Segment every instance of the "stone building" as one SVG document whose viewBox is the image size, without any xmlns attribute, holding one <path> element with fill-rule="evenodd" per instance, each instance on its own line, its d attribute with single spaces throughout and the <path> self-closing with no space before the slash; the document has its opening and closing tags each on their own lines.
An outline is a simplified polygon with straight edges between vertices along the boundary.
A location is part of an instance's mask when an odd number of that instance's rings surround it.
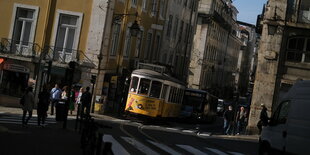
<svg viewBox="0 0 310 155">
<path fill-rule="evenodd" d="M 165 19 L 166 19 L 165 24 L 162 45 L 159 62 L 163 65 L 170 69 L 171 74 L 180 80 L 186 81 L 188 70 L 189 60 L 191 52 L 193 40 L 193 36 L 195 31 L 198 11 L 197 10 L 198 4 L 198 0 L 169 0 L 167 6 L 167 11 Z"/>
<path fill-rule="evenodd" d="M 221 92 L 221 97 L 231 97 L 233 90 L 235 80 L 232 74 L 235 72 L 237 63 L 239 50 L 240 50 L 241 42 L 238 36 L 239 27 L 237 23 L 237 10 L 229 0 L 216 0 L 214 1 L 206 0 L 199 1 L 197 25 L 196 33 L 194 37 L 194 43 L 192 51 L 189 70 L 188 87 L 198 89 L 215 89 Z"/>
<path fill-rule="evenodd" d="M 281 97 L 296 81 L 301 79 L 306 80 L 310 80 L 310 53 L 309 55 L 310 47 L 310 2 L 306 0 L 269 0 L 265 6 L 263 15 L 261 17 L 262 33 L 258 51 L 258 62 L 254 87 L 249 122 L 248 131 L 252 133 L 257 131 L 256 125 L 259 119 L 259 115 L 261 110 L 260 105 L 265 104 L 268 109 L 269 116 L 270 116 L 279 103 L 278 102 Z"/>
<path fill-rule="evenodd" d="M 256 32 L 256 28 L 255 25 L 253 25 L 246 23 L 238 21 L 238 23 L 240 26 L 240 36 L 242 43 L 242 45 L 240 49 L 235 77 L 236 88 L 234 89 L 238 91 L 240 96 L 244 96 L 250 94 L 251 94 L 253 86 L 252 81 L 254 77 L 257 63 L 257 40 L 258 36 Z"/>
</svg>

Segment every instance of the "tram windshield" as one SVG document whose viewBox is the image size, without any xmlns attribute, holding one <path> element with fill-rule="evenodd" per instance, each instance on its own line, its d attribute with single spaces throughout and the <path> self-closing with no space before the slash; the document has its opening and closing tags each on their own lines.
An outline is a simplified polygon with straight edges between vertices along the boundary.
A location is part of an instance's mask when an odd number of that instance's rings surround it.
<svg viewBox="0 0 310 155">
<path fill-rule="evenodd" d="M 138 94 L 144 95 L 148 95 L 148 92 L 150 88 L 150 84 L 151 80 L 143 78 L 141 78 L 140 81 L 139 89 L 138 90 Z"/>
<path fill-rule="evenodd" d="M 136 92 L 139 80 L 139 78 L 137 77 L 133 77 L 131 82 L 130 91 L 132 92 Z"/>
</svg>

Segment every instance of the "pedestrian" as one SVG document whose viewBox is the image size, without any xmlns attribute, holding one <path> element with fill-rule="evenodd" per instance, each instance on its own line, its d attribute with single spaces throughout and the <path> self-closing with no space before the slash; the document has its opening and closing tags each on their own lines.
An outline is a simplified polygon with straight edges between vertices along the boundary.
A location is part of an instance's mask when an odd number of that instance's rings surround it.
<svg viewBox="0 0 310 155">
<path fill-rule="evenodd" d="M 49 104 L 50 94 L 47 89 L 46 86 L 44 86 L 42 91 L 40 92 L 38 96 L 39 100 L 37 109 L 38 121 L 38 126 L 40 126 L 44 127 L 45 125 L 45 120 L 47 116 L 47 113 Z M 42 122 L 42 126 L 41 124 Z"/>
<path fill-rule="evenodd" d="M 56 103 L 57 105 L 61 97 L 62 91 L 61 93 L 61 89 L 60 89 L 58 84 L 55 84 L 55 87 L 51 90 L 50 95 L 51 93 L 51 115 L 55 114 L 54 113 L 54 109 L 56 105 Z"/>
<path fill-rule="evenodd" d="M 238 110 L 236 119 L 237 123 L 237 134 L 239 134 L 243 132 L 245 127 L 247 117 L 247 113 L 244 107 L 242 106 L 241 105 L 239 112 Z"/>
<path fill-rule="evenodd" d="M 268 125 L 268 121 L 269 119 L 266 106 L 263 104 L 261 104 L 262 109 L 260 115 L 260 119 L 257 124 L 257 126 L 259 130 L 259 134 L 261 134 L 262 130 L 263 125 L 264 126 L 267 126 Z"/>
<path fill-rule="evenodd" d="M 26 90 L 26 91 L 23 97 L 24 99 L 24 103 L 22 109 L 23 110 L 22 125 L 23 127 L 27 127 L 27 124 L 31 117 L 32 117 L 32 113 L 34 106 L 35 102 L 34 104 L 34 95 L 32 91 L 33 91 L 33 88 L 32 87 L 28 87 Z M 27 111 L 29 115 L 27 119 L 25 120 L 27 113 Z"/>
<path fill-rule="evenodd" d="M 56 107 L 61 108 L 65 108 L 63 109 L 58 109 L 60 112 L 59 113 L 63 118 L 60 119 L 63 121 L 63 126 L 64 130 L 66 128 L 67 120 L 68 113 L 69 107 L 69 95 L 68 86 L 64 86 L 62 90 L 60 102 L 57 104 L 60 104 Z"/>
<path fill-rule="evenodd" d="M 87 87 L 85 92 L 82 93 L 81 100 L 82 107 L 81 110 L 81 116 L 84 117 L 84 112 L 85 114 L 85 115 L 89 115 L 90 113 L 90 107 L 92 98 L 92 94 L 89 92 L 90 88 L 91 87 Z M 86 109 L 86 113 L 85 111 Z"/>
<path fill-rule="evenodd" d="M 75 106 L 75 89 L 74 91 L 73 87 L 69 93 L 69 105 L 70 115 L 72 115 L 73 110 L 74 112 Z"/>
<path fill-rule="evenodd" d="M 232 134 L 233 125 L 234 121 L 234 113 L 233 109 L 231 105 L 229 105 L 228 110 L 225 111 L 223 116 L 224 118 L 224 134 L 229 135 L 227 134 Z"/>
</svg>

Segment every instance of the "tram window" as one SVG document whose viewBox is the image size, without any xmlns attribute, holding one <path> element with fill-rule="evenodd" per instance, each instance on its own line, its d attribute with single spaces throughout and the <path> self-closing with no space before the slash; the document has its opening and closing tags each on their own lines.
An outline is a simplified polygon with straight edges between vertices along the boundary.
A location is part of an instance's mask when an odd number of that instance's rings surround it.
<svg viewBox="0 0 310 155">
<path fill-rule="evenodd" d="M 173 95 L 174 87 L 172 87 L 170 86 L 169 98 L 168 102 L 173 102 Z"/>
<path fill-rule="evenodd" d="M 180 102 L 181 93 L 181 89 L 177 88 L 177 98 L 176 103 L 179 104 Z"/>
<path fill-rule="evenodd" d="M 172 102 L 175 103 L 176 103 L 177 95 L 176 97 L 177 93 L 177 90 L 174 86 L 173 88 L 173 98 Z"/>
<path fill-rule="evenodd" d="M 157 81 L 152 81 L 152 84 L 150 93 L 150 97 L 152 97 L 159 98 L 160 96 L 161 89 L 162 87 L 162 83 Z"/>
<path fill-rule="evenodd" d="M 166 97 L 168 86 L 169 85 L 164 85 L 163 90 L 161 96 L 162 99 L 165 99 Z"/>
<path fill-rule="evenodd" d="M 130 91 L 132 92 L 136 92 L 137 87 L 139 80 L 139 78 L 137 77 L 133 77 L 131 83 Z"/>
<path fill-rule="evenodd" d="M 138 94 L 147 95 L 148 95 L 149 87 L 150 89 L 150 84 L 151 80 L 142 78 L 141 77 L 139 89 L 138 92 Z"/>
</svg>

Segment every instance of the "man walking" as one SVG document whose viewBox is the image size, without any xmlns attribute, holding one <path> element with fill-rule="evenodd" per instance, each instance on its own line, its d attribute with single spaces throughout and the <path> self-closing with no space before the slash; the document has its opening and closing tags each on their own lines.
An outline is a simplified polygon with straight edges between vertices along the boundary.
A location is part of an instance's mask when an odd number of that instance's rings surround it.
<svg viewBox="0 0 310 155">
<path fill-rule="evenodd" d="M 225 111 L 224 114 L 224 134 L 231 134 L 232 126 L 233 128 L 234 118 L 234 114 L 232 106 L 231 105 L 227 108 L 229 109 Z"/>
<path fill-rule="evenodd" d="M 62 92 L 57 83 L 56 85 L 55 83 L 55 87 L 51 90 L 50 95 L 51 93 L 51 115 L 55 114 L 54 113 L 54 109 L 55 105 L 59 102 L 61 95 Z"/>
<path fill-rule="evenodd" d="M 24 96 L 24 103 L 22 109 L 23 110 L 22 125 L 23 127 L 27 127 L 27 124 L 31 117 L 32 117 L 32 113 L 34 106 L 34 95 L 32 91 L 33 91 L 33 88 L 32 87 L 28 87 Z M 27 119 L 26 118 L 26 117 L 27 111 L 29 115 Z"/>
<path fill-rule="evenodd" d="M 86 110 L 86 113 L 85 114 L 88 115 L 89 115 L 90 111 L 90 107 L 92 98 L 92 94 L 89 92 L 90 88 L 91 87 L 87 87 L 85 92 L 82 93 L 81 100 L 82 105 L 81 114 L 82 118 L 84 115 L 85 110 Z"/>
</svg>

